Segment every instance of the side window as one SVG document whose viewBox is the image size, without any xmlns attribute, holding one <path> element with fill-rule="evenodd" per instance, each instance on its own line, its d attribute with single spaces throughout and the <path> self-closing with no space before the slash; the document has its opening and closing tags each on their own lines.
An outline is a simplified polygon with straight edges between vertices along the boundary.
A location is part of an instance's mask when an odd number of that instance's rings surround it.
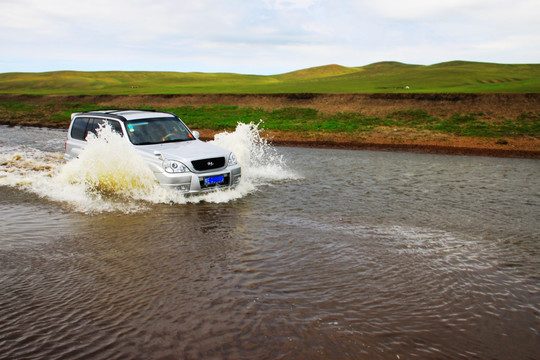
<svg viewBox="0 0 540 360">
<path fill-rule="evenodd" d="M 100 124 L 104 124 L 105 120 L 104 119 L 100 119 L 94 118 L 95 119 L 90 119 L 88 126 L 87 132 L 90 133 L 92 133 L 97 136 L 97 129 L 99 128 Z"/>
<path fill-rule="evenodd" d="M 108 120 L 108 122 L 111 127 L 113 131 L 121 136 L 123 136 L 123 133 L 122 128 L 119 122 L 117 121 L 112 120 Z"/>
<path fill-rule="evenodd" d="M 71 133 L 72 138 L 85 141 L 88 133 L 92 133 L 97 136 L 97 130 L 101 124 L 104 124 L 106 120 L 97 118 L 77 117 L 74 121 L 72 126 Z M 122 128 L 119 122 L 114 120 L 107 120 L 113 131 L 123 136 Z"/>
<path fill-rule="evenodd" d="M 79 140 L 85 140 L 86 136 L 86 132 L 87 124 L 89 119 L 88 118 L 80 117 L 76 117 L 74 121 L 72 126 L 71 133 L 72 138 Z"/>
<path fill-rule="evenodd" d="M 98 128 L 107 122 L 111 127 L 113 131 L 123 136 L 123 134 L 121 126 L 119 122 L 114 120 L 108 120 L 96 118 L 90 120 L 87 131 L 92 133 L 97 136 L 97 132 Z"/>
</svg>

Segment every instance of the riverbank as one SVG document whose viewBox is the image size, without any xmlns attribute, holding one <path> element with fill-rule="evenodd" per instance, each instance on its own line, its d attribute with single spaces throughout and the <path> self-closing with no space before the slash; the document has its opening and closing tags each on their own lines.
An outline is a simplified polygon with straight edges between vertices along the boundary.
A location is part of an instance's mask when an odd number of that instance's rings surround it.
<svg viewBox="0 0 540 360">
<path fill-rule="evenodd" d="M 69 112 L 80 111 L 90 106 L 94 108 L 152 108 L 177 112 L 186 108 L 217 107 L 212 113 L 203 113 L 200 119 L 190 114 L 179 114 L 193 128 L 199 131 L 203 139 L 211 139 L 216 133 L 233 130 L 236 119 L 234 115 L 228 121 L 207 119 L 220 116 L 219 111 L 254 109 L 269 112 L 287 109 L 301 109 L 332 119 L 311 128 L 303 126 L 313 121 L 293 114 L 291 119 L 263 120 L 264 136 L 272 143 L 278 145 L 353 149 L 364 149 L 513 157 L 540 158 L 540 139 L 535 131 L 517 134 L 515 130 L 493 136 L 460 136 L 456 129 L 460 126 L 470 125 L 471 129 L 492 126 L 500 128 L 510 120 L 515 122 L 515 129 L 520 129 L 520 121 L 526 121 L 531 129 L 537 129 L 540 110 L 540 94 L 406 94 L 262 94 L 140 95 L 92 95 L 70 96 L 49 95 L 41 96 L 17 95 L 0 95 L 0 124 L 16 126 L 33 126 L 65 128 L 69 125 Z M 358 123 L 357 117 L 334 120 L 342 114 L 355 115 L 369 121 L 350 130 L 348 126 L 351 118 Z M 418 121 L 434 121 L 432 119 L 453 126 L 449 131 L 441 126 L 426 126 Z M 342 127 L 332 128 L 336 124 Z"/>
<path fill-rule="evenodd" d="M 263 137 L 270 143 L 277 146 L 294 146 L 303 147 L 360 150 L 400 151 L 443 154 L 485 156 L 527 158 L 540 159 L 540 140 L 536 138 L 514 138 L 507 140 L 500 140 L 477 138 L 468 138 L 452 136 L 443 136 L 426 133 L 422 139 L 405 133 L 405 130 L 393 129 L 386 134 L 382 133 L 378 137 L 374 134 L 362 138 L 338 134 L 298 134 L 274 131 L 263 131 Z M 213 130 L 203 129 L 198 129 L 202 140 L 212 140 L 217 132 Z"/>
</svg>

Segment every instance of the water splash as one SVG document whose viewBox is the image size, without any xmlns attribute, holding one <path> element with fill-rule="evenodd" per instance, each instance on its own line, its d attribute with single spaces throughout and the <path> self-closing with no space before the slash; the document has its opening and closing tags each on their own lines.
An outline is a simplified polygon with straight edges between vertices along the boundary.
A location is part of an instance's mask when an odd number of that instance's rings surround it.
<svg viewBox="0 0 540 360">
<path fill-rule="evenodd" d="M 87 213 L 96 213 L 112 211 L 133 212 L 146 209 L 153 204 L 179 204 L 205 202 L 226 203 L 243 197 L 255 191 L 261 186 L 272 182 L 298 178 L 296 174 L 287 167 L 285 159 L 261 137 L 258 125 L 239 123 L 235 131 L 217 134 L 212 142 L 235 153 L 242 168 L 242 182 L 234 189 L 223 190 L 186 197 L 180 193 L 160 186 L 149 168 L 135 149 L 107 126 L 98 131 L 98 136 L 89 137 L 87 146 L 77 159 L 65 162 L 61 153 L 50 153 L 26 147 L 10 148 L 5 147 L 0 149 L 0 185 L 11 186 L 35 193 L 45 198 L 59 202 L 70 209 Z"/>
<path fill-rule="evenodd" d="M 60 182 L 82 186 L 86 192 L 106 196 L 131 198 L 139 200 L 150 200 L 157 189 L 158 184 L 154 176 L 135 149 L 109 127 L 106 126 L 99 130 L 99 137 L 91 134 L 87 140 L 88 144 L 78 157 L 64 165 L 57 177 Z"/>
<path fill-rule="evenodd" d="M 261 137 L 261 131 L 258 124 L 251 123 L 247 124 L 243 123 L 239 123 L 233 133 L 224 132 L 215 135 L 213 143 L 234 152 L 242 166 L 242 176 L 249 181 L 258 183 L 258 182 L 293 179 L 299 176 L 288 168 L 282 155 L 277 154 L 276 149 L 268 144 L 267 140 Z"/>
</svg>

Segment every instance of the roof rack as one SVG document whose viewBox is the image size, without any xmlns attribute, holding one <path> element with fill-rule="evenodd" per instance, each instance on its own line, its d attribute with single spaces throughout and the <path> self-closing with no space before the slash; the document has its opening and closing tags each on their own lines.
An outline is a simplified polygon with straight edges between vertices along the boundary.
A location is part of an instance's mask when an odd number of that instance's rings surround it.
<svg viewBox="0 0 540 360">
<path fill-rule="evenodd" d="M 137 109 L 131 108 L 129 109 L 115 109 L 91 110 L 83 112 L 77 114 L 85 114 L 92 115 L 90 114 L 100 115 L 104 116 L 105 115 L 112 117 L 125 122 L 127 119 L 123 116 L 118 113 L 130 111 L 151 112 L 157 112 L 170 115 L 178 118 L 178 116 L 172 112 L 160 111 L 152 109 Z"/>
</svg>

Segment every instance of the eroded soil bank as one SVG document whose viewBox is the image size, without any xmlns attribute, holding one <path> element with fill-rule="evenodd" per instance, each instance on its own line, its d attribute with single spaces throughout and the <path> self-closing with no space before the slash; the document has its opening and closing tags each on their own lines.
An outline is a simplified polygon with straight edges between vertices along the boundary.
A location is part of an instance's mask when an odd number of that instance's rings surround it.
<svg viewBox="0 0 540 360">
<path fill-rule="evenodd" d="M 354 112 L 372 116 L 384 117 L 396 111 L 422 110 L 431 115 L 443 118 L 458 114 L 479 114 L 484 121 L 502 121 L 509 118 L 515 118 L 525 113 L 540 114 L 540 94 L 419 94 L 415 93 L 395 94 L 313 94 L 211 94 L 189 95 L 89 95 L 72 96 L 54 95 L 37 96 L 4 94 L 0 96 L 0 101 L 37 105 L 43 105 L 43 111 L 54 110 L 54 104 L 79 103 L 93 104 L 107 108 L 136 108 L 142 106 L 158 107 L 162 108 L 183 106 L 226 105 L 260 108 L 267 110 L 289 107 L 301 107 L 312 108 L 324 113 Z M 302 134 L 287 132 L 267 132 L 268 139 L 276 144 L 296 146 L 333 147 L 356 149 L 374 149 L 481 155 L 540 158 L 540 139 L 536 137 L 506 137 L 502 139 L 490 139 L 454 136 L 427 131 L 421 131 L 404 128 L 391 129 L 380 127 L 359 136 L 347 134 L 324 133 Z M 3 114 L 0 124 L 58 127 L 65 127 L 65 125 L 46 121 L 46 117 L 38 122 L 31 119 L 7 119 Z M 212 138 L 215 131 L 198 129 L 204 138 Z"/>
</svg>

